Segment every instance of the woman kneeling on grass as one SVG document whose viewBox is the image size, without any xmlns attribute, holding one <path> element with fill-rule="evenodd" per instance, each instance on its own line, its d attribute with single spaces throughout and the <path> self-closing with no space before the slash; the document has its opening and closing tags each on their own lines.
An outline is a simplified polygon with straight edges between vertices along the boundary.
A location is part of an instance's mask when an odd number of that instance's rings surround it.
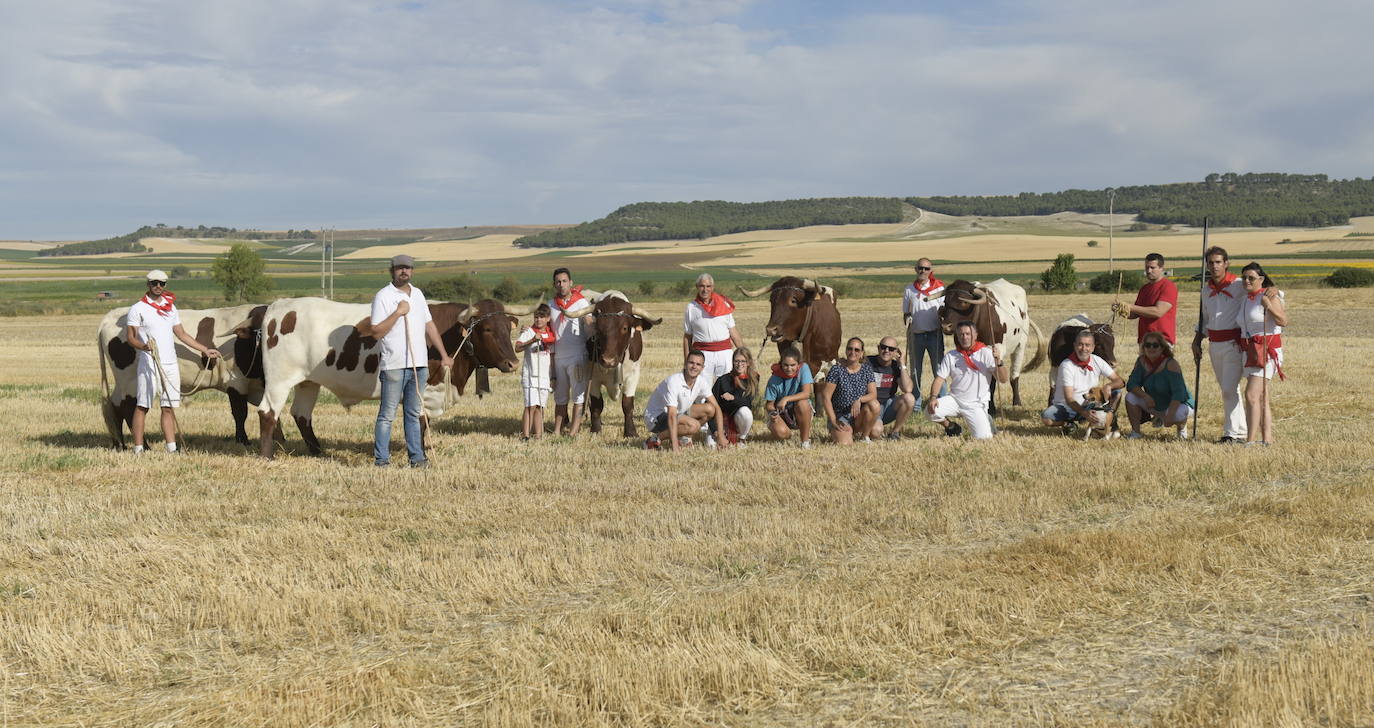
<svg viewBox="0 0 1374 728">
<path fill-rule="evenodd" d="M 1286 379 L 1282 371 L 1283 355 L 1281 332 L 1287 321 L 1283 292 L 1277 289 L 1260 264 L 1252 261 L 1242 269 L 1242 279 L 1247 298 L 1242 301 L 1236 324 L 1240 327 L 1246 359 L 1243 371 L 1246 383 L 1245 402 L 1247 425 L 1247 446 L 1259 444 L 1270 445 L 1274 440 L 1268 382 L 1277 371 L 1280 380 Z"/>
<path fill-rule="evenodd" d="M 769 416 L 768 423 L 771 433 L 780 441 L 789 441 L 793 428 L 800 432 L 800 446 L 805 449 L 810 447 L 810 436 L 814 412 L 811 402 L 814 387 L 812 375 L 807 365 L 800 362 L 800 352 L 794 346 L 784 351 L 779 362 L 774 365 L 765 392 L 765 408 Z"/>
<path fill-rule="evenodd" d="M 1194 401 L 1187 388 L 1180 364 L 1176 360 L 1171 346 L 1160 332 L 1151 331 L 1145 334 L 1141 343 L 1141 353 L 1127 382 L 1126 404 L 1132 431 L 1126 438 L 1137 439 L 1143 437 L 1140 428 L 1145 420 L 1152 419 L 1155 427 L 1176 426 L 1178 439 L 1188 439 L 1187 423 L 1193 412 Z"/>
<path fill-rule="evenodd" d="M 712 392 L 721 408 L 725 429 L 724 437 L 716 432 L 716 439 L 742 444 L 747 440 L 754 420 L 752 410 L 753 402 L 758 392 L 759 378 L 751 351 L 746 347 L 740 347 L 733 352 L 731 371 L 715 379 Z"/>
<path fill-rule="evenodd" d="M 833 442 L 842 445 L 853 444 L 856 433 L 862 434 L 864 442 L 872 442 L 868 435 L 879 413 L 874 373 L 864 354 L 864 342 L 859 337 L 852 337 L 848 342 L 845 349 L 846 360 L 832 365 L 822 386 L 821 396 Z"/>
</svg>

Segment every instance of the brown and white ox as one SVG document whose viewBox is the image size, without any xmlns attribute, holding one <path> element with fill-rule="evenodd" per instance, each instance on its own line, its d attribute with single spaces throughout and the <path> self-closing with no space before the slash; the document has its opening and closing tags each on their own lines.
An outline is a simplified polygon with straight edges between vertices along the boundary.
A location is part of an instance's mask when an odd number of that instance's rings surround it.
<svg viewBox="0 0 1374 728">
<path fill-rule="evenodd" d="M 641 373 L 641 359 L 643 351 L 643 332 L 662 322 L 662 318 L 655 318 L 633 303 L 621 291 L 609 290 L 596 296 L 592 306 L 565 315 L 571 318 L 580 318 L 590 314 L 594 319 L 591 335 L 588 339 L 589 380 L 587 390 L 591 432 L 598 433 L 601 429 L 601 415 L 606 402 L 601 396 L 604 389 L 606 399 L 619 399 L 624 417 L 623 435 L 629 438 L 637 437 L 634 410 L 635 397 Z"/>
<path fill-rule="evenodd" d="M 183 328 L 201 344 L 220 349 L 222 360 L 207 359 L 176 340 L 176 351 L 183 395 L 192 395 L 207 388 L 227 393 L 235 426 L 235 439 L 242 445 L 250 444 L 245 428 L 249 405 L 257 406 L 263 394 L 263 372 L 258 339 L 250 326 L 236 336 L 238 324 L 245 321 L 259 321 L 267 306 L 263 304 L 247 304 L 238 306 L 200 310 L 178 309 Z M 137 377 L 136 352 L 127 341 L 127 306 L 107 312 L 98 326 L 97 334 L 104 398 L 101 404 L 102 412 L 113 446 L 118 449 L 125 448 L 125 428 L 130 427 L 136 403 Z"/>
<path fill-rule="evenodd" d="M 1093 352 L 1115 368 L 1116 362 L 1114 351 L 1114 332 L 1111 323 L 1094 323 L 1086 314 L 1080 313 L 1060 323 L 1051 334 L 1048 345 L 1050 389 L 1047 405 L 1052 403 L 1055 376 L 1059 365 L 1072 353 L 1075 341 L 1080 331 L 1087 330 L 1092 332 L 1095 344 Z"/>
<path fill-rule="evenodd" d="M 341 303 L 320 298 L 288 298 L 270 304 L 264 314 L 263 357 L 267 385 L 258 409 L 263 434 L 273 431 L 289 396 L 294 392 L 290 411 L 312 456 L 324 453 L 312 425 L 312 413 L 322 387 L 333 393 L 346 408 L 365 400 L 380 399 L 378 339 L 372 335 L 370 305 Z M 422 424 L 427 425 L 428 417 L 442 415 L 450 385 L 460 393 L 468 378 L 480 366 L 511 372 L 517 364 L 510 333 L 518 320 L 501 302 L 488 299 L 473 305 L 450 303 L 429 303 L 432 318 L 455 364 L 448 382 L 444 382 L 436 350 L 428 346 L 428 373 Z M 274 455 L 271 438 L 261 438 L 261 457 L 270 458 Z"/>
<path fill-rule="evenodd" d="M 803 359 L 818 382 L 824 377 L 823 365 L 838 360 L 841 337 L 841 319 L 834 290 L 821 285 L 814 279 L 785 276 L 769 285 L 751 291 L 740 287 L 740 292 L 749 297 L 756 297 L 768 292 L 770 303 L 770 316 L 765 328 L 766 339 L 776 342 L 779 354 L 795 343 L 802 349 Z"/>
<path fill-rule="evenodd" d="M 970 320 L 977 326 L 978 340 L 986 345 L 1001 344 L 1004 359 L 1009 363 L 1009 374 L 1014 406 L 1023 405 L 1019 390 L 1019 378 L 1022 372 L 1035 369 L 1045 358 L 1046 344 L 1043 334 L 1028 314 L 1027 295 L 1023 288 L 1001 278 L 987 284 L 962 280 L 957 280 L 947 285 L 943 293 L 935 297 L 943 297 L 940 316 L 943 332 L 951 335 L 959 321 Z M 1036 347 L 1034 355 L 1027 363 L 1025 357 L 1032 338 Z M 995 398 L 990 403 L 989 410 L 995 413 Z"/>
</svg>

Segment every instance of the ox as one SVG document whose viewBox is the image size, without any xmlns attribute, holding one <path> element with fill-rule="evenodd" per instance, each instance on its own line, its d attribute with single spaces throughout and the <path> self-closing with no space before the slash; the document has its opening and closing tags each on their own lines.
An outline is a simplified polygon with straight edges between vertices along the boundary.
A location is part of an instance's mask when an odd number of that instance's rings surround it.
<svg viewBox="0 0 1374 728">
<path fill-rule="evenodd" d="M 785 276 L 769 285 L 750 291 L 740 287 L 740 292 L 749 297 L 756 297 L 768 292 L 770 302 L 770 316 L 765 328 L 766 338 L 777 343 L 779 354 L 794 343 L 801 346 L 804 361 L 818 382 L 824 377 L 823 365 L 838 359 L 841 336 L 841 319 L 834 290 L 819 284 L 814 280 Z"/>
<path fill-rule="evenodd" d="M 185 328 L 200 344 L 220 349 L 222 360 L 208 359 L 177 341 L 176 348 L 184 396 L 210 389 L 226 392 L 235 424 L 235 439 L 242 445 L 250 444 L 245 428 L 249 404 L 257 406 L 263 394 L 263 372 L 259 341 L 251 322 L 259 324 L 266 305 L 247 304 L 233 307 L 198 310 L 181 308 L 178 312 Z M 122 450 L 125 446 L 124 427 L 131 427 L 136 391 L 136 352 L 127 341 L 127 307 L 109 311 L 99 324 L 97 335 L 103 390 L 102 413 L 114 447 Z M 236 326 L 245 320 L 251 323 L 240 332 Z M 230 346 L 226 340 L 237 335 Z"/>
<path fill-rule="evenodd" d="M 633 410 L 641 368 L 640 360 L 643 352 L 643 332 L 662 322 L 661 318 L 653 319 L 646 311 L 635 305 L 620 291 L 609 290 L 595 297 L 593 306 L 565 314 L 572 319 L 590 315 L 594 317 L 592 332 L 587 342 L 590 369 L 588 389 L 591 432 L 598 433 L 601 429 L 601 415 L 605 405 L 602 392 L 610 399 L 619 399 L 624 417 L 623 435 L 629 438 L 638 437 Z"/>
<path fill-rule="evenodd" d="M 319 298 L 281 299 L 269 305 L 263 315 L 263 360 L 268 382 L 258 410 L 263 434 L 272 432 L 289 395 L 295 390 L 290 411 L 312 456 L 324 453 L 313 429 L 312 414 L 322 386 L 332 392 L 345 407 L 380 397 L 378 339 L 372 335 L 369 305 L 340 303 Z M 494 367 L 505 373 L 513 370 L 517 363 L 509 335 L 517 320 L 499 301 L 483 300 L 476 304 L 430 303 L 430 313 L 455 364 L 449 382 L 444 382 L 436 349 L 429 347 L 427 388 L 424 399 L 425 417 L 442 415 L 450 385 L 461 393 L 469 376 L 479 367 Z M 273 457 L 273 440 L 264 436 L 261 440 L 261 456 Z"/>
<path fill-rule="evenodd" d="M 1022 372 L 1035 369 L 1045 358 L 1046 344 L 1043 334 L 1028 314 L 1027 295 L 1024 289 L 1003 279 L 998 279 L 988 284 L 958 280 L 947 285 L 943 293 L 939 294 L 943 299 L 940 315 L 943 332 L 951 335 L 958 322 L 964 320 L 973 321 L 977 328 L 978 340 L 986 345 L 1000 344 L 1007 359 L 1014 406 L 1022 405 L 1019 389 L 1019 377 Z M 1035 339 L 1036 348 L 1034 356 L 1026 364 L 1025 355 L 1032 334 Z M 995 403 L 990 401 L 990 411 L 995 413 Z"/>
<path fill-rule="evenodd" d="M 1095 344 L 1093 352 L 1115 368 L 1116 362 L 1114 354 L 1114 333 L 1111 323 L 1095 323 L 1085 314 L 1080 313 L 1058 324 L 1049 339 L 1048 352 L 1050 366 L 1050 390 L 1047 405 L 1053 403 L 1054 381 L 1059 364 L 1073 352 L 1073 345 L 1080 331 L 1087 330 L 1092 332 Z"/>
</svg>

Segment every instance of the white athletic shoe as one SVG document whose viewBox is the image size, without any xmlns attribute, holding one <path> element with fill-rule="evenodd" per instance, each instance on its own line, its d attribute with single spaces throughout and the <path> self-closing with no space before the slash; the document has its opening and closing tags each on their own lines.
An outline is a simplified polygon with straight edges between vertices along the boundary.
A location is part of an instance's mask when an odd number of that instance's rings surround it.
<svg viewBox="0 0 1374 728">
<path fill-rule="evenodd" d="M 1190 434 L 1188 428 L 1185 426 L 1179 428 L 1177 436 L 1179 440 L 1186 440 L 1190 439 Z"/>
<path fill-rule="evenodd" d="M 811 444 L 810 440 L 804 440 L 800 442 L 800 449 L 811 449 Z"/>
<path fill-rule="evenodd" d="M 688 436 L 679 436 L 679 447 L 690 447 L 692 444 L 692 438 Z"/>
<path fill-rule="evenodd" d="M 713 450 L 717 449 L 718 445 L 714 437 L 709 435 L 705 438 L 704 443 L 708 449 Z"/>
</svg>

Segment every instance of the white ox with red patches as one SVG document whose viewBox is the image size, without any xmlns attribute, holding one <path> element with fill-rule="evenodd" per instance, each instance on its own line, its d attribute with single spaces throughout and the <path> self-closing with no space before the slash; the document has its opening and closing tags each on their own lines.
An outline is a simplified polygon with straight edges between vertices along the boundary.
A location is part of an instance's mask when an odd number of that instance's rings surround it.
<svg viewBox="0 0 1374 728">
<path fill-rule="evenodd" d="M 247 304 L 238 306 L 200 310 L 178 308 L 183 329 L 201 344 L 219 349 L 224 359 L 219 362 L 203 357 L 177 340 L 175 345 L 184 397 L 209 388 L 227 393 L 236 429 L 235 437 L 240 444 L 247 445 L 249 441 L 244 425 L 250 405 L 257 406 L 263 394 L 262 364 L 257 340 L 250 328 L 236 337 L 236 329 L 242 322 L 259 320 L 268 306 L 261 304 Z M 127 342 L 127 306 L 107 312 L 98 326 L 96 343 L 99 350 L 102 376 L 102 413 L 114 447 L 122 450 L 125 446 L 124 427 L 130 427 L 135 405 L 137 368 L 135 351 Z"/>
<path fill-rule="evenodd" d="M 312 414 L 322 386 L 334 394 L 345 407 L 380 397 L 378 340 L 371 334 L 370 305 L 343 303 L 320 298 L 288 298 L 269 304 L 262 318 L 263 359 L 267 385 L 258 409 L 263 433 L 272 433 L 289 397 L 293 398 L 290 411 L 312 455 L 323 453 L 313 429 Z M 455 366 L 449 381 L 439 386 L 443 375 L 435 348 L 428 347 L 429 369 L 424 404 L 424 418 L 442 416 L 452 386 L 460 395 L 469 376 L 481 365 L 509 372 L 518 364 L 509 337 L 516 320 L 499 301 L 483 300 L 474 305 L 430 302 L 431 314 Z M 260 454 L 267 459 L 273 456 L 273 440 L 263 437 Z"/>
</svg>

